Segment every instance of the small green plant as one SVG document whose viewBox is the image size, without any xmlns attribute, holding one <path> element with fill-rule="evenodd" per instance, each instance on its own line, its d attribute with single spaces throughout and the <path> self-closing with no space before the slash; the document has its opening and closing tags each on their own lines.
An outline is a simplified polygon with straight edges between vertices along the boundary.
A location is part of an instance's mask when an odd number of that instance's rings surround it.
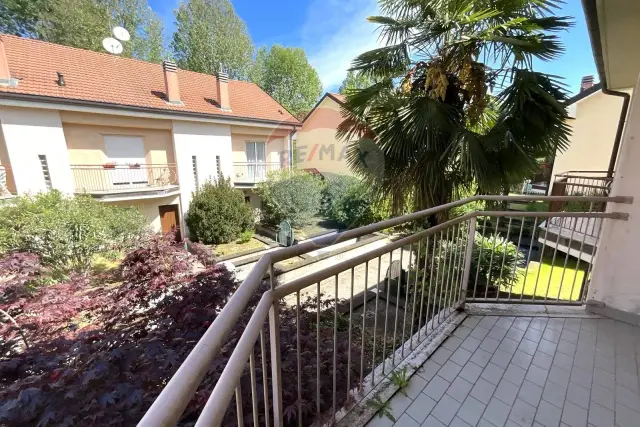
<svg viewBox="0 0 640 427">
<path fill-rule="evenodd" d="M 391 382 L 399 387 L 401 393 L 408 397 L 405 389 L 409 384 L 409 377 L 407 371 L 407 365 L 400 370 L 393 371 L 390 376 Z"/>
<path fill-rule="evenodd" d="M 253 230 L 248 230 L 241 233 L 239 238 L 238 239 L 238 243 L 247 243 L 252 239 L 253 235 Z"/>
<path fill-rule="evenodd" d="M 380 419 L 385 416 L 391 420 L 391 421 L 396 422 L 396 420 L 392 413 L 390 405 L 390 401 L 382 401 L 379 396 L 375 396 L 372 400 L 368 401 L 367 404 L 375 409 L 377 414 Z"/>
</svg>

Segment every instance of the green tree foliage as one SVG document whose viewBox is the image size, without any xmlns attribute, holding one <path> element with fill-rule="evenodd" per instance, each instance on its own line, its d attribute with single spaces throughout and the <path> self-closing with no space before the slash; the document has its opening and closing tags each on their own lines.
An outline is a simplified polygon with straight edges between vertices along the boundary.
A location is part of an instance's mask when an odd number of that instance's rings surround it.
<svg viewBox="0 0 640 427">
<path fill-rule="evenodd" d="M 122 26 L 130 32 L 131 40 L 123 43 L 124 48 L 122 56 L 140 59 L 160 63 L 164 55 L 162 22 L 153 12 L 145 0 L 8 0 L 0 5 L 0 31 L 28 37 L 32 37 L 64 45 L 103 52 L 102 40 L 111 35 L 111 31 L 114 26 Z"/>
<path fill-rule="evenodd" d="M 230 0 L 189 0 L 180 4 L 175 12 L 176 20 L 176 30 L 171 44 L 174 56 L 181 68 L 201 73 L 214 74 L 222 69 L 228 73 L 232 78 L 241 79 L 246 78 L 253 57 L 254 49 L 251 39 L 244 21 L 237 16 Z"/>
<path fill-rule="evenodd" d="M 161 63 L 164 57 L 163 36 L 163 25 L 161 19 L 153 13 L 146 0 L 106 0 L 105 3 L 109 13 L 109 21 L 111 26 L 121 26 L 128 30 L 131 34 L 131 41 L 123 43 L 124 48 L 122 56 L 142 59 L 150 62 Z"/>
<path fill-rule="evenodd" d="M 347 93 L 344 123 L 340 125 L 338 135 L 346 141 L 352 141 L 347 156 L 349 166 L 377 189 L 379 195 L 392 198 L 394 211 L 398 212 L 409 202 L 415 210 L 446 203 L 456 196 L 459 190 L 476 182 L 480 193 L 503 191 L 531 174 L 537 167 L 536 159 L 567 147 L 569 130 L 563 103 L 567 98 L 563 85 L 552 76 L 533 71 L 533 59 L 550 60 L 558 57 L 564 49 L 556 33 L 571 26 L 570 18 L 551 16 L 560 2 L 556 0 L 491 1 L 451 0 L 428 0 L 417 2 L 406 0 L 385 0 L 380 3 L 383 16 L 369 17 L 370 21 L 379 25 L 384 46 L 361 54 L 352 62 L 352 70 L 374 79 L 376 83 L 366 88 Z"/>
<path fill-rule="evenodd" d="M 46 16 L 39 16 L 39 21 L 36 26 L 36 33 L 38 38 L 55 43 L 64 45 L 96 51 L 103 51 L 102 40 L 112 34 L 108 17 L 108 9 L 105 3 L 92 0 L 60 0 L 58 1 L 50 1 Z"/>
<path fill-rule="evenodd" d="M 290 221 L 293 226 L 303 226 L 309 223 L 311 218 L 321 210 L 323 184 L 320 178 L 303 171 L 295 170 L 270 173 L 266 181 L 259 184 L 257 190 L 262 199 L 262 220 L 267 224 L 274 226 L 286 219 Z"/>
<path fill-rule="evenodd" d="M 144 216 L 136 208 L 123 208 L 107 205 L 88 196 L 66 197 L 56 190 L 31 196 L 21 196 L 13 200 L 11 204 L 0 208 L 0 253 L 17 252 L 29 252 L 38 255 L 43 263 L 63 271 L 68 269 L 85 273 L 92 264 L 94 255 L 114 251 L 122 251 L 131 247 L 146 231 Z"/>
<path fill-rule="evenodd" d="M 359 179 L 351 176 L 336 174 L 326 177 L 326 185 L 323 190 L 323 204 L 322 213 L 328 218 L 340 223 L 349 228 L 353 228 L 380 221 L 386 218 L 385 209 L 376 209 L 379 204 L 373 199 L 373 193 L 369 187 Z"/>
<path fill-rule="evenodd" d="M 27 37 L 33 37 L 37 36 L 36 27 L 40 16 L 48 11 L 49 4 L 51 0 L 4 0 L 0 2 L 0 33 L 4 33 Z"/>
<path fill-rule="evenodd" d="M 345 94 L 354 89 L 361 89 L 368 88 L 376 82 L 368 75 L 363 73 L 356 72 L 349 70 L 339 89 L 339 94 Z"/>
<path fill-rule="evenodd" d="M 322 85 L 316 70 L 310 65 L 303 49 L 299 48 L 284 47 L 280 45 L 274 45 L 269 49 L 263 47 L 257 51 L 255 63 L 249 75 L 250 80 L 257 84 L 294 115 L 311 109 L 322 93 Z"/>
<path fill-rule="evenodd" d="M 254 217 L 250 205 L 245 202 L 242 191 L 235 189 L 228 179 L 220 179 L 205 183 L 194 195 L 189 207 L 189 212 L 186 217 L 186 221 L 192 240 L 208 244 L 219 244 L 226 243 L 236 240 L 245 232 L 254 229 Z"/>
</svg>

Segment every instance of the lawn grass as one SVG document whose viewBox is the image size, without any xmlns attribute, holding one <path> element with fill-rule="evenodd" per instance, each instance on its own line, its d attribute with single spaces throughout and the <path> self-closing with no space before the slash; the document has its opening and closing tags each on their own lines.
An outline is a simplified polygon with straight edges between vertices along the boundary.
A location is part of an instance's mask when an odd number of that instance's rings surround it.
<svg viewBox="0 0 640 427">
<path fill-rule="evenodd" d="M 93 261 L 91 270 L 92 274 L 104 274 L 115 271 L 119 267 L 121 262 L 124 258 L 124 253 L 113 253 L 108 255 L 102 254 L 98 254 L 93 256 Z"/>
<path fill-rule="evenodd" d="M 580 261 L 579 270 L 576 271 L 577 259 L 570 257 L 567 261 L 567 267 L 563 277 L 563 270 L 565 259 L 565 253 L 557 252 L 555 263 L 552 269 L 552 254 L 546 255 L 542 258 L 542 263 L 530 261 L 528 270 L 524 268 L 519 268 L 520 273 L 518 283 L 511 288 L 512 295 L 519 296 L 524 288 L 524 295 L 525 297 L 534 295 L 539 298 L 546 298 L 555 300 L 558 296 L 562 300 L 571 300 L 576 301 L 580 295 L 580 290 L 585 273 L 584 270 L 588 265 L 585 261 Z M 508 291 L 508 287 L 501 290 Z"/>
<path fill-rule="evenodd" d="M 266 248 L 266 245 L 262 242 L 252 237 L 248 242 L 242 243 L 238 241 L 224 244 L 216 245 L 214 249 L 214 255 L 219 257 L 243 252 L 248 251 L 254 249 L 262 248 Z"/>
<path fill-rule="evenodd" d="M 338 229 L 338 230 L 342 228 L 341 225 L 333 221 L 327 219 L 321 216 L 315 216 L 310 219 L 308 224 L 302 227 L 298 228 L 294 227 L 294 238 L 298 240 L 303 240 L 315 235 L 319 233 L 328 232 Z"/>
</svg>

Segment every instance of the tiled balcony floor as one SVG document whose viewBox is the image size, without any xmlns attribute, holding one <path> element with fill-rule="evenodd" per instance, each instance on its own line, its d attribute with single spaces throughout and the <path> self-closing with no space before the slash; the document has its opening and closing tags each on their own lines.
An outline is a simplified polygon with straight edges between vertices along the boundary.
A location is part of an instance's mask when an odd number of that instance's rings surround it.
<svg viewBox="0 0 640 427">
<path fill-rule="evenodd" d="M 398 393 L 390 401 L 396 424 L 386 417 L 372 419 L 367 426 L 492 427 L 559 427 L 640 427 L 640 398 L 638 374 L 640 359 L 640 328 L 608 318 L 469 316 L 427 361 L 412 378 L 405 395 Z"/>
</svg>

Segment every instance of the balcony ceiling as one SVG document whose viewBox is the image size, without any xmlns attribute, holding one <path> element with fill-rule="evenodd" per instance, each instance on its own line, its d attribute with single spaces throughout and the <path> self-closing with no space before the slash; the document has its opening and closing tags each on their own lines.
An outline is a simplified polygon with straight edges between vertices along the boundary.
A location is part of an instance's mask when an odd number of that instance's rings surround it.
<svg viewBox="0 0 640 427">
<path fill-rule="evenodd" d="M 634 87 L 637 81 L 640 70 L 640 0 L 583 0 L 583 4 L 591 39 L 594 56 L 601 80 L 606 80 L 608 89 L 618 89 Z"/>
</svg>

